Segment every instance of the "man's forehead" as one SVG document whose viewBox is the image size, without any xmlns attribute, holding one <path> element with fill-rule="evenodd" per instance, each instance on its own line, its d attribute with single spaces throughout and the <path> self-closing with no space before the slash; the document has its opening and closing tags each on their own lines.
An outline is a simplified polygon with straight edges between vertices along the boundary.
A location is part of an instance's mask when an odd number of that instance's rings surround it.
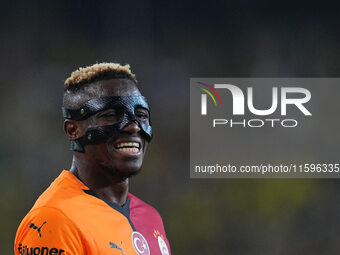
<svg viewBox="0 0 340 255">
<path fill-rule="evenodd" d="M 90 97 L 95 98 L 113 96 L 140 96 L 141 94 L 136 85 L 133 81 L 126 79 L 112 79 L 110 80 L 106 80 L 100 81 L 93 83 L 85 88 L 84 92 L 86 92 Z"/>
<path fill-rule="evenodd" d="M 87 86 L 80 92 L 74 95 L 70 99 L 69 103 L 75 107 L 75 108 L 79 107 L 89 100 L 99 98 L 105 97 L 120 96 L 142 96 L 136 85 L 133 81 L 126 79 L 113 79 L 111 80 L 105 80 L 92 83 Z"/>
</svg>

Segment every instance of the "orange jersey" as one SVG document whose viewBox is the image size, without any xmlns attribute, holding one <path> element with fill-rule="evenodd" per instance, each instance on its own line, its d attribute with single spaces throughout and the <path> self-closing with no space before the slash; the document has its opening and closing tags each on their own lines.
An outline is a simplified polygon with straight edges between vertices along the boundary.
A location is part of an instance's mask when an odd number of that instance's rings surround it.
<svg viewBox="0 0 340 255">
<path fill-rule="evenodd" d="M 152 207 L 129 193 L 127 201 L 123 206 L 113 203 L 106 202 L 98 198 L 95 193 L 91 190 L 75 176 L 71 172 L 64 170 L 40 197 L 32 208 L 22 221 L 17 231 L 14 247 L 15 254 L 38 255 L 99 254 L 122 255 L 170 255 L 170 249 L 161 218 L 157 211 Z"/>
</svg>

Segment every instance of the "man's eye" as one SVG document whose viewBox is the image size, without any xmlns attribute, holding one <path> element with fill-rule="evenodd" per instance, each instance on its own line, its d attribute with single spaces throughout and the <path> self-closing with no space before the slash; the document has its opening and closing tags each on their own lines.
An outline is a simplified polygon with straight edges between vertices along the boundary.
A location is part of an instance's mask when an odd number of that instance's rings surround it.
<svg viewBox="0 0 340 255">
<path fill-rule="evenodd" d="M 137 117 L 142 118 L 147 118 L 147 114 L 141 113 L 137 113 Z"/>
<path fill-rule="evenodd" d="M 117 117 L 118 116 L 117 112 L 111 111 L 109 112 L 103 113 L 98 116 L 104 118 L 108 118 Z"/>
<path fill-rule="evenodd" d="M 146 112 L 136 112 L 136 116 L 140 119 L 144 120 L 148 120 L 149 118 L 149 114 Z"/>
<path fill-rule="evenodd" d="M 118 116 L 116 114 L 112 113 L 108 113 L 101 116 L 106 117 L 113 117 Z"/>
</svg>

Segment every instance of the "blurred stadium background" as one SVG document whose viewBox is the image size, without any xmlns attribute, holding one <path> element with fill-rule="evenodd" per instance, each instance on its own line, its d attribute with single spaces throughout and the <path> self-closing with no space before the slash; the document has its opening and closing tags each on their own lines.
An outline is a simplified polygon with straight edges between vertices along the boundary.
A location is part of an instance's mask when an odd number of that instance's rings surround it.
<svg viewBox="0 0 340 255">
<path fill-rule="evenodd" d="M 232 254 L 236 255 L 307 254 L 340 254 L 340 180 L 193 180 L 189 178 L 189 77 L 340 77 L 339 8 L 333 5 L 302 1 L 167 1 L 65 1 L 1 1 L 0 15 L 1 88 L 1 105 L 2 127 L 0 145 L 0 215 L 1 223 L 0 240 L 1 254 L 13 254 L 13 240 L 20 221 L 40 194 L 59 173 L 62 169 L 70 167 L 71 153 L 68 149 L 68 142 L 62 131 L 61 104 L 63 80 L 78 67 L 104 61 L 130 63 L 139 81 L 139 85 L 151 104 L 155 136 L 146 159 L 142 174 L 132 179 L 130 191 L 155 206 L 160 212 L 163 218 L 173 254 Z M 314 134 L 321 136 L 327 133 L 326 129 Z M 334 149 L 339 149 L 336 143 Z"/>
</svg>

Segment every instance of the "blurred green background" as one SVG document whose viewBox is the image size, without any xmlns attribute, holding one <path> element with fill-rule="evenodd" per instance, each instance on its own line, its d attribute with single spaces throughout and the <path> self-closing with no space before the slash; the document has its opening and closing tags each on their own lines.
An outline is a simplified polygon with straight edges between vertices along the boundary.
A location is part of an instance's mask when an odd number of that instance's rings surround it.
<svg viewBox="0 0 340 255">
<path fill-rule="evenodd" d="M 189 178 L 189 77 L 340 77 L 339 8 L 335 3 L 303 1 L 158 1 L 82 1 L 78 0 L 24 1 L 1 1 L 0 15 L 1 73 L 0 78 L 2 127 L 0 145 L 0 215 L 1 223 L 0 240 L 1 254 L 13 254 L 14 236 L 19 223 L 41 193 L 60 172 L 70 166 L 72 156 L 62 129 L 61 105 L 63 81 L 76 68 L 98 62 L 109 61 L 130 64 L 152 108 L 152 118 L 155 136 L 145 161 L 142 174 L 131 180 L 131 192 L 157 208 L 163 218 L 173 254 L 262 254 L 340 254 L 340 180 L 194 180 Z M 327 124 L 325 129 L 314 135 L 322 136 L 327 133 Z"/>
</svg>

